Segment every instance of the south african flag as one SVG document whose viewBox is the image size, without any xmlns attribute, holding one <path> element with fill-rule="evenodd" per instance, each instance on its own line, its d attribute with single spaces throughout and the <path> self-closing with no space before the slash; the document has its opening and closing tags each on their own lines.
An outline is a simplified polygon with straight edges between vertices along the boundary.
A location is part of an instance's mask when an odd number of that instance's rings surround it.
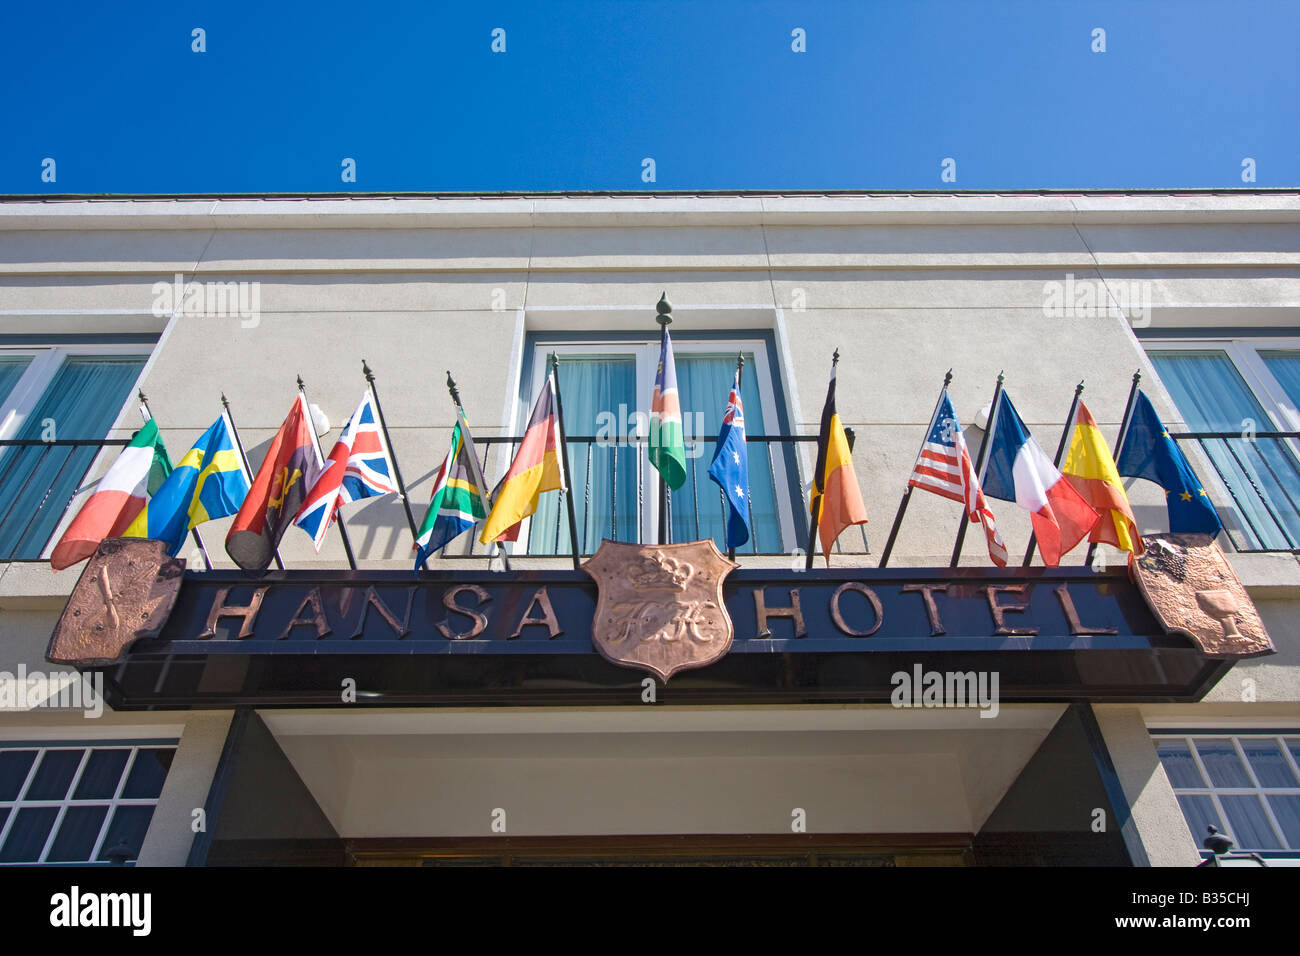
<svg viewBox="0 0 1300 956">
<path fill-rule="evenodd" d="M 467 424 L 459 415 L 452 434 L 451 447 L 440 469 L 433 490 L 431 501 L 415 543 L 417 554 L 415 567 L 418 571 L 424 566 L 429 556 L 487 516 L 483 492 L 474 477 L 479 471 L 474 443 Z"/>
</svg>

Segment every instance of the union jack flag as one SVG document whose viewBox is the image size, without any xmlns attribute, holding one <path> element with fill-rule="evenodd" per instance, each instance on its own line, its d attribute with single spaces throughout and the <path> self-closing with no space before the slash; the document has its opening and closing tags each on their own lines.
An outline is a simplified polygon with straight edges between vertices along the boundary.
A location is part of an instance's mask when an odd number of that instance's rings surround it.
<svg viewBox="0 0 1300 956">
<path fill-rule="evenodd" d="M 945 388 L 942 393 L 934 418 L 908 482 L 909 486 L 919 488 L 962 503 L 970 521 L 980 521 L 986 536 L 990 558 L 1000 567 L 1006 566 L 1008 556 L 1006 546 L 997 529 L 974 468 L 958 419 Z"/>
<path fill-rule="evenodd" d="M 311 536 L 317 553 L 339 507 L 365 498 L 398 492 L 393 477 L 392 463 L 375 410 L 372 394 L 368 389 L 355 413 L 345 426 L 316 481 L 311 488 L 294 522 Z"/>
</svg>

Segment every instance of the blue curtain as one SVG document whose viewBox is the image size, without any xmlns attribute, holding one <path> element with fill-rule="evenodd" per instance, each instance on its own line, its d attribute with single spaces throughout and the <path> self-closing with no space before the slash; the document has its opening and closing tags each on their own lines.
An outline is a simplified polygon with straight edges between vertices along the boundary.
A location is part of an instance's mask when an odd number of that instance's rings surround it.
<svg viewBox="0 0 1300 956">
<path fill-rule="evenodd" d="M 42 445 L 31 447 L 6 447 L 0 457 L 0 501 L 5 511 L 0 523 L 0 559 L 15 560 L 37 559 L 98 452 L 99 445 L 75 446 Z M 123 357 L 73 357 L 65 360 L 15 438 L 41 440 L 46 422 L 52 420 L 56 439 L 102 439 L 119 413 L 145 361 L 145 356 Z"/>
<path fill-rule="evenodd" d="M 27 356 L 2 356 L 0 360 L 0 406 L 3 404 L 31 362 L 31 358 Z"/>
<path fill-rule="evenodd" d="M 712 538 L 725 554 L 726 505 L 719 488 L 708 475 L 735 371 L 736 353 L 715 354 L 679 353 L 675 359 L 687 444 L 687 481 L 671 493 L 672 541 L 679 542 Z M 772 473 L 772 457 L 784 454 L 783 447 L 749 441 L 748 448 L 752 536 L 741 553 L 778 553 L 783 552 Z M 745 364 L 741 393 L 747 437 L 767 435 L 754 368 L 753 352 L 744 354 Z"/>
<path fill-rule="evenodd" d="M 1234 498 L 1246 538 L 1244 548 L 1274 550 L 1300 548 L 1300 465 L 1283 440 L 1255 439 L 1245 434 L 1249 420 L 1254 422 L 1254 431 L 1275 431 L 1276 426 L 1224 351 L 1209 350 L 1148 353 L 1191 431 L 1232 432 L 1243 437 L 1201 440 L 1200 444 Z M 1202 482 L 1211 480 L 1209 476 L 1200 475 Z"/>
<path fill-rule="evenodd" d="M 641 498 L 639 460 L 644 448 L 623 440 L 634 433 L 631 417 L 637 409 L 635 357 L 628 355 L 559 356 L 559 371 L 565 430 L 568 441 L 568 462 L 580 552 L 592 554 L 605 537 L 624 542 L 638 542 Z M 543 494 L 530 528 L 529 554 L 571 554 L 566 507 L 559 493 Z M 574 440 L 594 437 L 603 438 L 598 442 Z"/>
<path fill-rule="evenodd" d="M 1282 387 L 1294 407 L 1300 410 L 1300 351 L 1292 350 L 1261 350 L 1259 354 L 1269 370 Z"/>
</svg>

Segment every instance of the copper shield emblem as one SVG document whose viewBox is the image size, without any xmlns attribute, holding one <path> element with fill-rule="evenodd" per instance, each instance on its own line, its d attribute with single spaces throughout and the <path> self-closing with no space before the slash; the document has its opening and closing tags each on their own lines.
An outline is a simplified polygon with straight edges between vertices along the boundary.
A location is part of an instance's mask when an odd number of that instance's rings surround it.
<svg viewBox="0 0 1300 956">
<path fill-rule="evenodd" d="M 1240 583 L 1221 549 L 1210 536 L 1203 534 L 1158 534 L 1142 536 L 1147 549 L 1142 557 L 1130 561 L 1130 573 L 1151 609 L 1166 631 L 1189 636 L 1206 656 L 1216 658 L 1250 657 L 1273 653 L 1274 646 L 1245 587 Z"/>
<path fill-rule="evenodd" d="M 721 554 L 712 540 L 656 546 L 632 545 L 605 540 L 592 558 L 582 566 L 597 582 L 599 595 L 592 630 L 593 644 L 606 659 L 618 665 L 648 670 L 666 682 L 677 671 L 708 666 L 725 655 L 730 648 L 734 632 L 722 595 L 723 580 L 737 565 Z"/>
<path fill-rule="evenodd" d="M 56 626 L 46 656 L 50 662 L 89 666 L 114 664 L 136 639 L 157 636 L 169 616 L 178 595 L 186 562 L 168 556 L 162 541 L 133 538 L 113 538 L 102 541 L 81 575 Z"/>
</svg>

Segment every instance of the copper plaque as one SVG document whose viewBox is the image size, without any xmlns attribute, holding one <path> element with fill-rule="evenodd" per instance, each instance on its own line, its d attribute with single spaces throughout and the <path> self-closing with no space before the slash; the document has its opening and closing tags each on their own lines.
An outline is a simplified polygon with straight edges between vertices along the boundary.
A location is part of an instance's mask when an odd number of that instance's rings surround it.
<svg viewBox="0 0 1300 956">
<path fill-rule="evenodd" d="M 1142 557 L 1130 560 L 1130 573 L 1151 609 L 1166 631 L 1189 636 L 1207 657 L 1224 659 L 1274 654 L 1275 648 L 1245 587 L 1240 583 L 1221 548 L 1208 534 L 1157 534 L 1142 537 L 1147 548 Z"/>
<path fill-rule="evenodd" d="M 170 613 L 178 595 L 186 562 L 169 556 L 162 541 L 134 538 L 113 538 L 102 541 L 81 575 L 57 623 L 46 655 L 49 662 L 88 666 L 110 665 L 120 660 L 128 647 L 138 638 L 158 636 Z"/>
<path fill-rule="evenodd" d="M 599 595 L 591 635 L 598 652 L 613 664 L 648 670 L 665 682 L 677 671 L 707 666 L 723 657 L 731 647 L 734 631 L 722 595 L 723 580 L 738 565 L 721 554 L 712 540 L 667 545 L 647 546 L 604 541 L 596 553 L 583 567 L 597 582 Z"/>
</svg>

